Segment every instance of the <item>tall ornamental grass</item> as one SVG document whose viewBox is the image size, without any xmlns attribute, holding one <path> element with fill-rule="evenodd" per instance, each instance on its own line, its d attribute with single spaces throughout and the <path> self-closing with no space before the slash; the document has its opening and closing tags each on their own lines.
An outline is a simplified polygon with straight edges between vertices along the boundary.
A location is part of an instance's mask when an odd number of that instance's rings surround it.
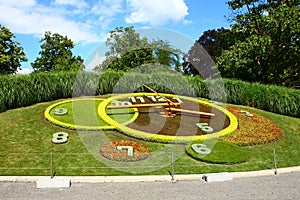
<svg viewBox="0 0 300 200">
<path fill-rule="evenodd" d="M 252 83 L 229 79 L 202 80 L 200 77 L 184 77 L 178 74 L 163 72 L 156 72 L 144 74 L 140 73 L 128 73 L 111 71 L 101 72 L 102 73 L 84 72 L 34 73 L 28 75 L 6 75 L 0 76 L 0 112 L 10 109 L 31 105 L 40 102 L 44 102 L 64 98 L 69 98 L 75 96 L 91 96 L 112 93 L 143 92 L 148 92 L 147 88 L 141 87 L 144 82 L 157 91 L 163 93 L 173 93 L 181 95 L 202 97 L 216 101 L 225 102 L 234 104 L 250 106 L 276 113 L 296 117 L 300 117 L 300 91 L 295 89 L 271 85 L 264 85 L 257 83 Z"/>
</svg>

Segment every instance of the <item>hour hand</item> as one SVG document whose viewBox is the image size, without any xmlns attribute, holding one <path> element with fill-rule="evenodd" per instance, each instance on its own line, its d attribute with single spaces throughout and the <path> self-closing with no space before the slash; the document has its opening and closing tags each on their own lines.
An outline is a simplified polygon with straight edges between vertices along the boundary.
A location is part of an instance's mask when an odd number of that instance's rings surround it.
<svg viewBox="0 0 300 200">
<path fill-rule="evenodd" d="M 171 112 L 178 112 L 190 114 L 201 115 L 199 116 L 203 115 L 202 116 L 214 117 L 215 115 L 214 113 L 210 113 L 197 111 L 184 109 L 169 107 L 165 108 L 165 109 Z"/>
</svg>

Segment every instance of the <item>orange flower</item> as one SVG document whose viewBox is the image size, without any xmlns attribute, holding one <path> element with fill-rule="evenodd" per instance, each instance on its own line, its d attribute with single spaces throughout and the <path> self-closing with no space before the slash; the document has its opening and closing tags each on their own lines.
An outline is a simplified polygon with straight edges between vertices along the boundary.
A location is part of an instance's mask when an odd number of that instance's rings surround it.
<svg viewBox="0 0 300 200">
<path fill-rule="evenodd" d="M 235 132 L 230 135 L 220 138 L 222 140 L 235 144 L 242 146 L 250 145 L 254 145 L 267 143 L 275 141 L 279 139 L 281 135 L 280 133 L 280 129 L 276 123 L 269 119 L 265 117 L 251 111 L 244 110 L 244 108 L 242 113 L 240 108 L 232 106 L 228 106 L 225 108 L 235 115 L 238 119 L 239 123 L 238 128 Z M 245 112 L 247 112 L 254 115 L 251 117 L 246 115 Z"/>
</svg>

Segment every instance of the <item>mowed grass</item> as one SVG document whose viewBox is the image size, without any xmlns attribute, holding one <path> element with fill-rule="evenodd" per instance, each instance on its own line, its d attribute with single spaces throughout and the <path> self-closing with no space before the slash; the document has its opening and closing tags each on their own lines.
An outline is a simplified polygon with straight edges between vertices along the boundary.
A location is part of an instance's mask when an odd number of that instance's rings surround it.
<svg viewBox="0 0 300 200">
<path fill-rule="evenodd" d="M 50 157 L 51 151 L 53 156 L 53 171 L 55 171 L 57 176 L 68 175 L 127 175 L 136 174 L 115 169 L 101 162 L 91 155 L 83 143 L 79 135 L 75 130 L 71 130 L 56 126 L 47 121 L 44 117 L 44 112 L 46 108 L 57 101 L 41 103 L 32 106 L 10 110 L 0 113 L 0 175 L 50 175 Z M 192 174 L 229 171 L 243 171 L 267 169 L 272 169 L 274 165 L 273 160 L 273 150 L 276 149 L 277 167 L 283 167 L 296 166 L 300 165 L 300 119 L 275 114 L 252 108 L 247 107 L 247 109 L 269 118 L 279 125 L 282 136 L 279 141 L 271 144 L 243 147 L 249 154 L 249 158 L 245 163 L 230 165 L 205 163 L 194 159 L 186 154 L 185 149 L 186 145 L 169 145 L 177 148 L 175 154 L 180 156 L 175 161 L 175 174 Z M 141 172 L 137 174 L 169 174 L 171 167 L 171 153 L 164 144 L 154 143 L 143 141 L 138 141 L 149 147 L 151 151 L 161 150 L 161 159 L 168 160 L 170 164 L 146 173 Z M 106 137 L 110 140 L 128 139 L 135 140 L 115 131 L 99 132 L 92 131 L 91 134 L 95 134 L 95 137 Z M 51 142 L 53 133 L 62 131 L 69 132 L 69 140 L 66 144 L 56 145 Z M 161 166 L 160 159 L 149 164 L 149 166 L 143 166 L 148 170 L 150 166 Z M 100 153 L 101 146 L 99 144 L 99 152 Z M 123 167 L 127 167 L 126 162 Z M 234 153 L 229 151 L 228 154 Z M 133 166 L 132 172 L 135 170 Z"/>
<path fill-rule="evenodd" d="M 51 117 L 59 121 L 64 123 L 69 124 L 80 126 L 91 127 L 98 127 L 111 126 L 103 121 L 98 112 L 98 108 L 99 104 L 104 100 L 99 98 L 95 98 L 97 99 L 91 98 L 77 98 L 72 101 L 68 100 L 59 104 L 51 109 L 50 112 Z M 113 113 L 109 109 L 108 112 L 109 116 L 113 117 L 120 123 L 124 123 L 130 120 L 134 114 L 134 110 L 130 108 L 131 109 L 118 109 L 118 111 Z M 55 115 L 55 110 L 59 108 L 64 108 L 68 110 L 68 113 L 64 115 Z"/>
</svg>

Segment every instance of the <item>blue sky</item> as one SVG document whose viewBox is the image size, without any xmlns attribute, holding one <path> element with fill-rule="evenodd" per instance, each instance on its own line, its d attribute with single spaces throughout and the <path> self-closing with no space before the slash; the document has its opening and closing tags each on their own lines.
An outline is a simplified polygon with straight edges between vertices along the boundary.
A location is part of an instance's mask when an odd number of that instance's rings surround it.
<svg viewBox="0 0 300 200">
<path fill-rule="evenodd" d="M 96 47 L 103 46 L 109 31 L 117 27 L 133 26 L 138 30 L 142 30 L 146 28 L 164 29 L 170 31 L 176 32 L 176 34 L 181 34 L 187 37 L 192 41 L 197 40 L 202 34 L 206 30 L 230 26 L 225 17 L 229 15 L 230 11 L 226 2 L 229 0 L 8 0 L 0 0 L 0 24 L 10 29 L 24 48 L 25 53 L 29 60 L 27 63 L 22 63 L 22 73 L 28 73 L 31 69 L 30 63 L 34 61 L 38 56 L 38 52 L 41 50 L 39 41 L 46 31 L 53 33 L 58 33 L 71 39 L 76 44 L 72 52 L 76 55 L 80 55 L 83 59 L 87 59 Z M 152 34 L 153 38 L 160 37 L 158 33 L 157 37 L 153 31 Z M 167 40 L 169 38 L 162 38 Z"/>
</svg>

